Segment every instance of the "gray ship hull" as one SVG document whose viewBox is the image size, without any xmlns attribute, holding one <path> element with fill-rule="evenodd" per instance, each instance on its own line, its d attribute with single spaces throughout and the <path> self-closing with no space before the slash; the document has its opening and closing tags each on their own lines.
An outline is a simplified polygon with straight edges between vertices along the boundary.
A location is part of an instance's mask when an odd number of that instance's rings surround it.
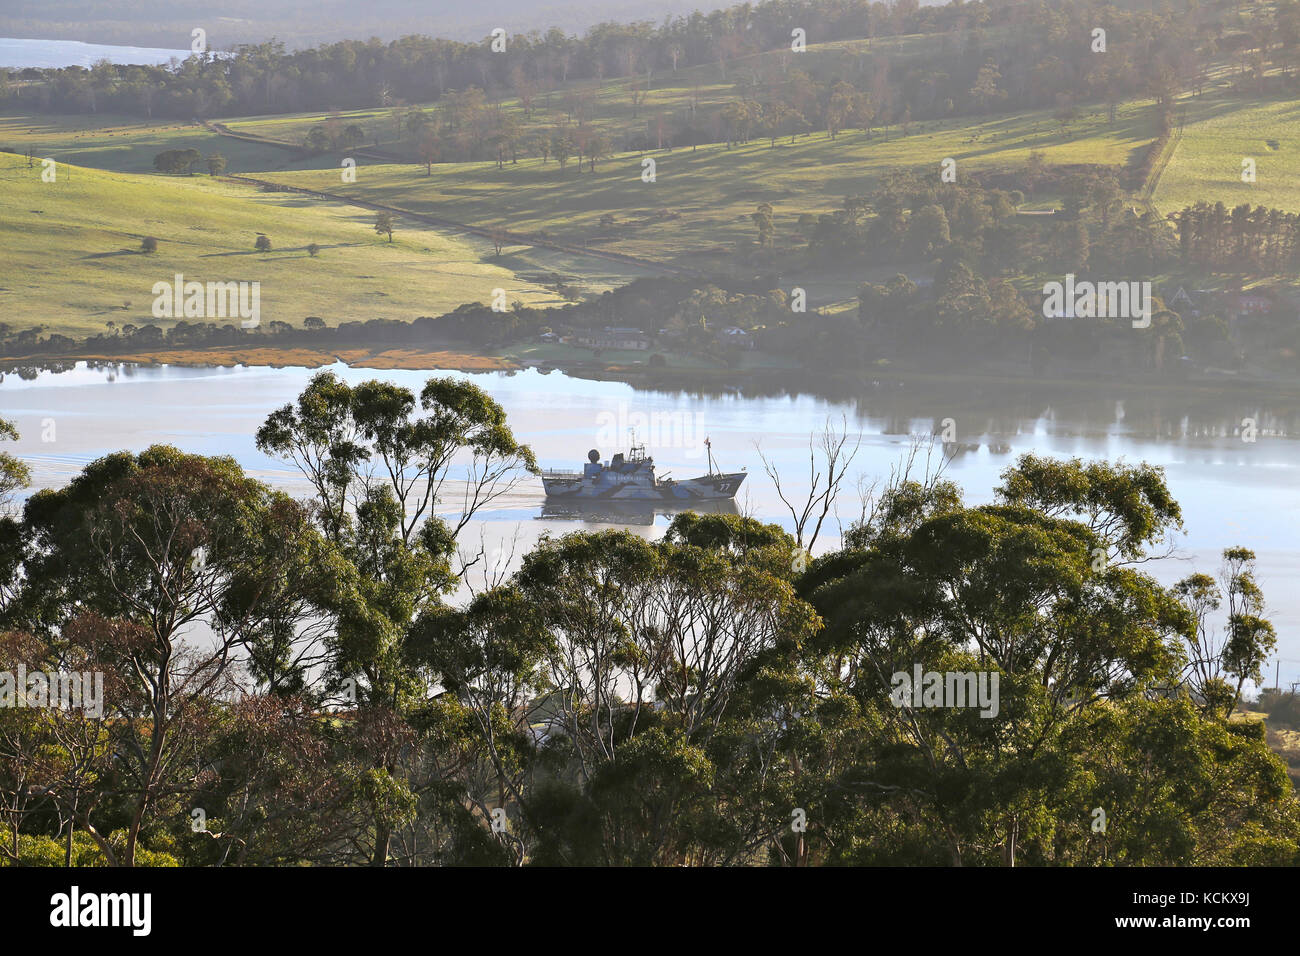
<svg viewBox="0 0 1300 956">
<path fill-rule="evenodd" d="M 575 499 L 621 501 L 679 501 L 733 499 L 747 475 L 742 472 L 718 474 L 679 481 L 668 479 L 647 483 L 634 480 L 621 481 L 587 477 L 542 477 L 547 499 Z"/>
</svg>

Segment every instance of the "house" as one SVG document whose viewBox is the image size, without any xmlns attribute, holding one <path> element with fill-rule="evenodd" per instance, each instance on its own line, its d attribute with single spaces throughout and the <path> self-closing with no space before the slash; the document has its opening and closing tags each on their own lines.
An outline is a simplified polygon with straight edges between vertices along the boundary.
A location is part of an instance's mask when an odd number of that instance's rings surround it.
<svg viewBox="0 0 1300 956">
<path fill-rule="evenodd" d="M 1213 294 L 1210 290 L 1193 290 L 1189 293 L 1185 288 L 1180 286 L 1174 294 L 1167 300 L 1166 306 L 1179 314 L 1195 318 L 1199 317 L 1212 306 Z"/>
<path fill-rule="evenodd" d="M 716 335 L 716 339 L 720 344 L 731 345 L 750 350 L 756 346 L 753 337 L 745 330 L 738 327 L 728 327 L 719 331 Z"/>
<path fill-rule="evenodd" d="M 1239 315 L 1266 314 L 1272 311 L 1272 301 L 1267 297 L 1260 295 L 1243 293 L 1237 295 L 1232 302 L 1232 308 Z"/>
</svg>

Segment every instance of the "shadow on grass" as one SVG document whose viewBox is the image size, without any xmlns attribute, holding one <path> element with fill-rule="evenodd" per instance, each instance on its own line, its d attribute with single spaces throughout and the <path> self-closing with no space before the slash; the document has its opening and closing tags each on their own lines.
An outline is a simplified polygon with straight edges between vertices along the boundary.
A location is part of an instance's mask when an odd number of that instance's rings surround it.
<svg viewBox="0 0 1300 956">
<path fill-rule="evenodd" d="M 92 254 L 89 254 L 81 257 L 82 260 L 94 260 L 127 255 L 145 255 L 138 249 L 127 248 L 115 251 Z"/>
</svg>

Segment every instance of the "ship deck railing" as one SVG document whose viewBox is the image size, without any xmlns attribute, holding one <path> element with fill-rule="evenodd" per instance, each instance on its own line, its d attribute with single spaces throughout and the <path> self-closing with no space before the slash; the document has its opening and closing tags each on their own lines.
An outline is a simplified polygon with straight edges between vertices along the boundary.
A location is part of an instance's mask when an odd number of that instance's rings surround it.
<svg viewBox="0 0 1300 956">
<path fill-rule="evenodd" d="M 580 479 L 584 477 L 582 472 L 560 470 L 556 469 L 547 469 L 542 472 L 542 477 L 553 478 Z"/>
</svg>

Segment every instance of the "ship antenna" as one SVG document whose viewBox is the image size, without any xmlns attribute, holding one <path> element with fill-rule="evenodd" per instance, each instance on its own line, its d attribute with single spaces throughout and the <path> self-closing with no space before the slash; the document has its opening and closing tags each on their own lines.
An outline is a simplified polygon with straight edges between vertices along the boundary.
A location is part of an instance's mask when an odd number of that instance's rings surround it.
<svg viewBox="0 0 1300 956">
<path fill-rule="evenodd" d="M 710 438 L 706 436 L 705 443 L 708 456 L 709 475 L 714 475 L 714 462 L 711 451 L 711 443 Z"/>
</svg>

